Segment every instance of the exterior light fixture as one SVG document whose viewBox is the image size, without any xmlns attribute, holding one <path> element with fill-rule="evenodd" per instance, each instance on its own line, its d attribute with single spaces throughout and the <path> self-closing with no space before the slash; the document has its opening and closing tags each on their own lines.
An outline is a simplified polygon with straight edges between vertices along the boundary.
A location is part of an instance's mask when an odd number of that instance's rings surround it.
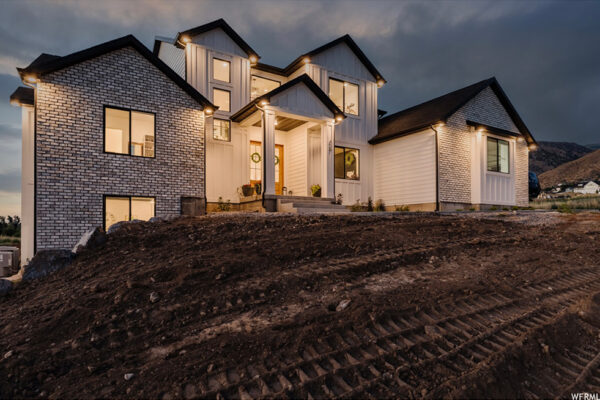
<svg viewBox="0 0 600 400">
<path fill-rule="evenodd" d="M 188 36 L 183 36 L 181 39 L 182 42 L 186 44 L 191 42 L 191 38 Z"/>
<path fill-rule="evenodd" d="M 310 63 L 310 59 L 307 57 L 306 57 L 303 59 L 303 63 L 306 64 Z"/>
<path fill-rule="evenodd" d="M 261 100 L 259 104 L 262 106 L 264 106 L 268 105 L 268 101 L 264 100 Z"/>
<path fill-rule="evenodd" d="M 258 60 L 257 56 L 255 55 L 251 55 L 249 58 L 250 63 L 252 64 L 256 64 Z"/>
<path fill-rule="evenodd" d="M 525 140 L 521 137 L 518 137 L 517 140 L 517 142 L 521 143 Z"/>
<path fill-rule="evenodd" d="M 205 108 L 205 114 L 212 114 L 213 112 L 214 111 L 210 108 Z"/>
<path fill-rule="evenodd" d="M 442 121 L 438 123 L 437 126 L 439 128 L 445 126 L 445 122 Z"/>
<path fill-rule="evenodd" d="M 278 125 L 278 121 L 276 119 L 274 122 L 275 127 L 276 126 Z"/>
<path fill-rule="evenodd" d="M 528 149 L 531 151 L 535 151 L 537 149 L 537 145 L 533 144 L 532 144 L 528 146 Z"/>
<path fill-rule="evenodd" d="M 32 84 L 37 82 L 38 81 L 36 77 L 33 75 L 28 75 L 24 77 L 24 79 L 27 83 L 31 83 Z"/>
<path fill-rule="evenodd" d="M 377 82 L 377 85 L 380 89 L 385 83 L 383 79 L 379 79 Z"/>
<path fill-rule="evenodd" d="M 11 99 L 10 102 L 11 105 L 14 106 L 18 106 L 20 105 L 19 101 L 15 99 Z"/>
<path fill-rule="evenodd" d="M 337 115 L 335 119 L 339 122 L 343 120 L 343 117 L 341 115 Z"/>
</svg>

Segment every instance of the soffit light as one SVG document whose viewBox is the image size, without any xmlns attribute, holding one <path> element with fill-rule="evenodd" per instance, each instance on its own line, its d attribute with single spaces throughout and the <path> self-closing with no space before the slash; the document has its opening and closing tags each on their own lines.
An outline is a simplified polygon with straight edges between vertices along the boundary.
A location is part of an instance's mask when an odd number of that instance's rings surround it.
<svg viewBox="0 0 600 400">
<path fill-rule="evenodd" d="M 264 100 L 261 100 L 260 103 L 261 106 L 265 106 L 268 105 L 268 101 Z"/>
<path fill-rule="evenodd" d="M 310 63 L 310 59 L 307 57 L 306 57 L 303 59 L 303 63 L 306 64 Z"/>
<path fill-rule="evenodd" d="M 258 60 L 257 56 L 256 55 L 252 55 L 249 57 L 249 61 L 253 64 L 256 64 Z"/>
<path fill-rule="evenodd" d="M 339 121 L 338 122 L 343 120 L 343 117 L 341 115 L 337 115 L 335 119 L 337 120 L 335 121 Z"/>
<path fill-rule="evenodd" d="M 377 85 L 380 89 L 385 83 L 383 79 L 379 79 L 377 82 Z"/>
<path fill-rule="evenodd" d="M 186 44 L 191 42 L 191 38 L 188 36 L 182 36 L 181 41 Z"/>
<path fill-rule="evenodd" d="M 25 81 L 32 84 L 38 82 L 38 78 L 33 75 L 26 75 L 24 78 Z"/>
<path fill-rule="evenodd" d="M 205 110 L 204 110 L 206 114 L 211 114 L 213 113 L 213 109 L 209 108 L 205 108 Z"/>
</svg>

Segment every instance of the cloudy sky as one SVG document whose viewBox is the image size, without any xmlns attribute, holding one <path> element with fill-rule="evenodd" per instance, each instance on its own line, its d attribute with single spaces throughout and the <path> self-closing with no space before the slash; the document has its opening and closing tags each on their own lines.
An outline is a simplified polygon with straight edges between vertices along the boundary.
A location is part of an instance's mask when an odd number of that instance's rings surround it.
<svg viewBox="0 0 600 400">
<path fill-rule="evenodd" d="M 132 32 L 150 48 L 155 35 L 172 36 L 177 32 L 223 17 L 262 57 L 263 62 L 283 67 L 298 55 L 346 33 L 350 34 L 389 82 L 379 92 L 379 108 L 394 112 L 491 76 L 496 76 L 537 140 L 569 141 L 585 144 L 600 142 L 600 129 L 597 122 L 600 100 L 600 1 L 417 1 L 226 1 L 90 0 L 64 1 L 0 0 L 2 10 L 0 14 L 0 215 L 19 214 L 20 192 L 20 110 L 9 105 L 8 96 L 20 84 L 15 67 L 26 65 L 42 52 L 64 55 Z"/>
</svg>

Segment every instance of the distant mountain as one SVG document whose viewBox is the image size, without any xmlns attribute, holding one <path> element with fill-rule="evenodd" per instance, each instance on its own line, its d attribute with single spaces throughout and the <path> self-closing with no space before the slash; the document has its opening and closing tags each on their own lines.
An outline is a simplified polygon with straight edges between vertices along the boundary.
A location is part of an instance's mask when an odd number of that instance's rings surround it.
<svg viewBox="0 0 600 400">
<path fill-rule="evenodd" d="M 579 158 L 593 151 L 591 148 L 574 143 L 564 142 L 546 142 L 542 141 L 538 143 L 539 146 L 537 150 L 530 152 L 529 156 L 530 166 L 530 170 L 538 174 L 551 170 L 565 163 Z"/>
<path fill-rule="evenodd" d="M 575 183 L 581 181 L 600 180 L 600 150 L 596 150 L 591 153 L 587 154 L 580 158 L 563 164 L 552 170 L 544 172 L 538 176 L 540 183 L 540 185 L 543 189 L 553 187 L 560 183 Z"/>
<path fill-rule="evenodd" d="M 596 150 L 600 149 L 600 143 L 596 143 L 598 144 L 589 144 L 585 146 L 589 148 L 595 150 Z"/>
</svg>

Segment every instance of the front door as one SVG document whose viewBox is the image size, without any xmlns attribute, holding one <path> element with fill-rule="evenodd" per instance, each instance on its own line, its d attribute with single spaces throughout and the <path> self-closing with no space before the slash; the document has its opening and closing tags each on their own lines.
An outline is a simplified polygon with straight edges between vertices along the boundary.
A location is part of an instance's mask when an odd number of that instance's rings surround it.
<svg viewBox="0 0 600 400">
<path fill-rule="evenodd" d="M 284 154 L 283 145 L 275 145 L 275 161 L 274 159 L 275 167 L 275 194 L 282 195 L 284 183 Z"/>
</svg>

